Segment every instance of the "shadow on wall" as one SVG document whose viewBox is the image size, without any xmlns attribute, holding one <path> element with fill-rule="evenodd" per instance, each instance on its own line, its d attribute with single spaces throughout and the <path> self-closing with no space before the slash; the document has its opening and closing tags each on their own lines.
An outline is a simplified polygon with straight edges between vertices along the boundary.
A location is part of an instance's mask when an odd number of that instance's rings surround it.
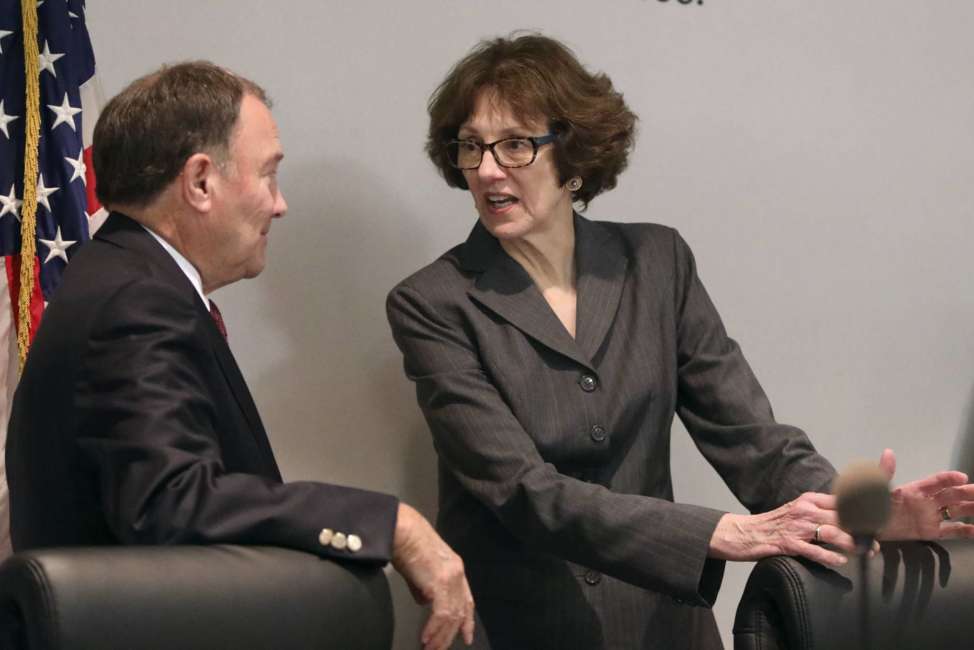
<svg viewBox="0 0 974 650">
<path fill-rule="evenodd" d="M 954 446 L 955 451 L 953 467 L 968 473 L 969 477 L 974 476 L 974 386 L 972 386 L 964 413 L 961 422 L 961 429 L 958 434 L 958 438 Z"/>
<path fill-rule="evenodd" d="M 318 480 L 394 493 L 433 520 L 436 507 L 436 459 L 429 434 L 415 401 L 413 385 L 403 375 L 401 356 L 392 339 L 385 315 L 385 296 L 392 287 L 414 269 L 403 267 L 420 252 L 428 260 L 443 251 L 423 251 L 432 237 L 421 228 L 432 225 L 415 214 L 404 213 L 403 202 L 369 170 L 343 160 L 330 159 L 303 166 L 288 165 L 286 192 L 290 212 L 272 228 L 268 266 L 259 284 L 263 293 L 255 301 L 259 323 L 275 340 L 266 344 L 284 348 L 250 382 L 286 480 Z M 398 576 L 390 576 L 395 606 L 397 648 L 414 647 L 424 615 Z"/>
</svg>

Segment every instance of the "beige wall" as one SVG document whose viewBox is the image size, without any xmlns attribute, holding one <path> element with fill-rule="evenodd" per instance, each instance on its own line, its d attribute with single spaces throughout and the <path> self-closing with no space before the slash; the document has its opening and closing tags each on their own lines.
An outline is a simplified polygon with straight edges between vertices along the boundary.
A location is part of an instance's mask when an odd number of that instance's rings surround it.
<svg viewBox="0 0 974 650">
<path fill-rule="evenodd" d="M 162 62 L 190 58 L 211 58 L 263 83 L 272 94 L 287 154 L 281 177 L 291 213 L 272 230 L 269 268 L 259 279 L 229 287 L 217 295 L 230 328 L 230 340 L 260 407 L 287 479 L 332 480 L 397 493 L 432 516 L 435 507 L 434 454 L 385 322 L 383 299 L 391 285 L 465 237 L 475 217 L 466 195 L 444 187 L 422 154 L 426 98 L 448 68 L 481 37 L 536 27 L 569 43 L 589 66 L 608 71 L 642 120 L 637 150 L 619 188 L 594 202 L 588 214 L 595 218 L 662 222 L 679 228 L 696 252 L 703 280 L 771 397 L 780 419 L 803 426 L 835 464 L 877 456 L 885 444 L 899 451 L 900 478 L 911 478 L 951 464 L 959 434 L 969 429 L 974 374 L 974 220 L 974 84 L 970 83 L 974 4 L 955 0 L 862 2 L 778 0 L 704 0 L 703 4 L 634 0 L 593 3 L 452 0 L 400 2 L 221 0 L 89 1 L 87 18 L 107 94 Z M 679 428 L 673 432 L 678 499 L 740 510 Z M 419 615 L 398 578 L 393 578 L 399 627 L 397 648 L 411 648 Z M 732 616 L 748 566 L 732 567 L 716 608 L 728 645 Z"/>
</svg>

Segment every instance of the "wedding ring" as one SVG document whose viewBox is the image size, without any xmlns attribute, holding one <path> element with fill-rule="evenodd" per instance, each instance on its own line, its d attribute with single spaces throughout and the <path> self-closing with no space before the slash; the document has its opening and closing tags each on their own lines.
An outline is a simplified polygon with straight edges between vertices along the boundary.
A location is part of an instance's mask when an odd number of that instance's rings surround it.
<svg viewBox="0 0 974 650">
<path fill-rule="evenodd" d="M 821 537 L 820 532 L 823 525 L 819 525 L 815 528 L 814 535 L 814 541 L 817 543 L 821 542 Z"/>
<path fill-rule="evenodd" d="M 952 516 L 948 506 L 944 504 L 939 510 L 943 521 L 947 521 L 951 520 Z"/>
</svg>

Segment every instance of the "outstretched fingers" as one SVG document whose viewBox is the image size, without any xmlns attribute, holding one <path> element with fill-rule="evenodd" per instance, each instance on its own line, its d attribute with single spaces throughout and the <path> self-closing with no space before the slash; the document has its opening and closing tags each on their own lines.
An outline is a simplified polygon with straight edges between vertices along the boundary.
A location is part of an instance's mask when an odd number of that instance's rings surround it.
<svg viewBox="0 0 974 650">
<path fill-rule="evenodd" d="M 963 538 L 974 538 L 974 525 L 962 522 L 945 522 L 940 525 L 940 539 Z"/>
<path fill-rule="evenodd" d="M 974 502 L 974 484 L 965 484 L 952 487 L 947 487 L 934 493 L 932 499 L 938 507 L 949 506 L 953 513 L 955 506 L 959 506 L 967 502 Z M 953 516 L 961 516 L 958 511 L 958 514 Z"/>
<path fill-rule="evenodd" d="M 933 498 L 945 490 L 967 485 L 968 477 L 964 472 L 950 470 L 938 472 L 928 477 L 907 483 L 897 488 L 893 492 L 894 497 L 901 495 L 917 495 L 927 498 Z M 970 494 L 974 496 L 974 486 L 971 486 Z"/>
</svg>

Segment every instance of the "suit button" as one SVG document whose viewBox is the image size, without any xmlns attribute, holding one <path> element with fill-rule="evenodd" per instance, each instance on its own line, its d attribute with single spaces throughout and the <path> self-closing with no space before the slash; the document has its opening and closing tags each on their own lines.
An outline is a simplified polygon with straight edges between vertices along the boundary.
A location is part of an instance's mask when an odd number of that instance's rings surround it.
<svg viewBox="0 0 974 650">
<path fill-rule="evenodd" d="M 323 528 L 320 533 L 318 540 L 322 546 L 328 546 L 331 542 L 335 532 L 327 528 Z"/>
<path fill-rule="evenodd" d="M 584 577 L 585 582 L 590 585 L 596 585 L 600 583 L 602 578 L 601 574 L 595 571 L 589 570 L 591 571 L 587 571 Z"/>
<path fill-rule="evenodd" d="M 348 535 L 346 545 L 348 550 L 353 553 L 359 551 L 362 547 L 362 541 L 360 536 L 353 534 Z"/>
<path fill-rule="evenodd" d="M 347 543 L 347 538 L 345 534 L 341 532 L 336 532 L 331 540 L 331 546 L 337 550 L 345 550 Z"/>
<path fill-rule="evenodd" d="M 594 376 L 588 375 L 582 375 L 579 380 L 579 384 L 583 391 L 588 392 L 592 392 L 596 390 L 597 386 L 597 381 Z"/>
<path fill-rule="evenodd" d="M 606 431 L 604 427 L 600 425 L 593 425 L 590 431 L 590 435 L 592 440 L 598 443 L 600 443 L 606 440 L 607 435 Z"/>
</svg>

